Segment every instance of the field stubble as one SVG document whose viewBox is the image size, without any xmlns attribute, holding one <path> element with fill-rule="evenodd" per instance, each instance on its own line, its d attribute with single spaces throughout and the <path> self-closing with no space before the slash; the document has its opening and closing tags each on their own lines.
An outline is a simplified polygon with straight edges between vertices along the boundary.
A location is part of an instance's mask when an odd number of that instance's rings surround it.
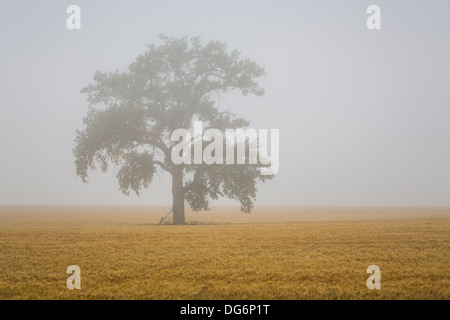
<svg viewBox="0 0 450 320">
<path fill-rule="evenodd" d="M 3 208 L 0 215 L 3 222 L 0 226 L 0 299 L 450 299 L 449 243 L 450 237 L 450 216 L 446 212 L 421 218 L 417 215 L 382 215 L 362 216 L 358 220 L 356 213 L 338 216 L 328 212 L 330 217 L 315 215 L 287 213 L 278 208 L 280 223 L 271 223 L 268 212 L 253 216 L 257 223 L 250 223 L 231 219 L 225 225 L 225 209 L 219 210 L 217 221 L 197 221 L 198 225 L 178 226 L 154 225 L 165 210 L 155 209 L 150 218 L 137 209 L 131 210 L 128 215 L 126 209 L 66 209 L 65 214 L 58 214 L 62 209 L 41 208 L 33 214 Z M 66 286 L 66 267 L 77 264 L 81 269 L 81 290 L 69 290 Z M 366 268 L 374 264 L 381 267 L 381 290 L 368 290 Z M 277 208 L 270 211 L 276 214 Z"/>
</svg>

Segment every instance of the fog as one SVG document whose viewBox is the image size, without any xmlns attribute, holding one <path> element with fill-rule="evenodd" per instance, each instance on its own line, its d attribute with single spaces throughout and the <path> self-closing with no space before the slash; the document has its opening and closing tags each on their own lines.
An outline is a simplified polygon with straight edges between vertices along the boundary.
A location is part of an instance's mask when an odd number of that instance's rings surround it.
<svg viewBox="0 0 450 320">
<path fill-rule="evenodd" d="M 133 194 L 127 197 L 120 192 L 113 170 L 106 173 L 92 172 L 88 185 L 76 177 L 73 153 L 77 129 L 83 129 L 82 120 L 88 109 L 86 98 L 79 90 L 91 82 L 95 71 L 123 70 L 152 43 L 160 44 L 159 35 L 201 37 L 204 42 L 214 40 L 226 42 L 230 50 L 235 49 L 265 68 L 266 74 L 259 83 L 267 92 L 261 97 L 230 94 L 220 103 L 223 110 L 230 110 L 251 121 L 251 127 L 258 129 L 280 129 L 280 156 L 279 171 L 274 180 L 260 185 L 256 205 L 423 206 L 450 206 L 450 1 L 439 0 L 431 1 L 225 1 L 56 1 L 1 1 L 0 6 L 0 100 L 0 204 L 117 205 L 171 205 L 170 176 L 156 177 L 151 186 L 138 197 Z M 366 7 L 375 3 L 381 7 L 381 30 L 368 30 Z M 66 9 L 71 3 L 81 7 L 81 30 L 68 30 Z M 233 201 L 221 199 L 211 204 L 238 204 Z"/>
</svg>

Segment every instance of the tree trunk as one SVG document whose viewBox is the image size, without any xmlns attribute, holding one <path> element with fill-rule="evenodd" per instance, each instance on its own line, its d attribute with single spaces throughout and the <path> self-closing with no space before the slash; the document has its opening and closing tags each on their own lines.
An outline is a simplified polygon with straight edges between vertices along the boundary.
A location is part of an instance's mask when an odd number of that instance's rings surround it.
<svg viewBox="0 0 450 320">
<path fill-rule="evenodd" d="M 176 168 L 172 173 L 172 183 L 173 205 L 173 225 L 184 225 L 185 223 L 184 201 L 183 180 L 183 173 L 182 168 Z"/>
</svg>

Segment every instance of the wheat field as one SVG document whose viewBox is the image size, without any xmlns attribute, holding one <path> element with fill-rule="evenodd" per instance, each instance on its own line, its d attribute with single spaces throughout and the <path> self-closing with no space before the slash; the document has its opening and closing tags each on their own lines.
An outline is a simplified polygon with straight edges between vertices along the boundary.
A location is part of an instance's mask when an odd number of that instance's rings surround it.
<svg viewBox="0 0 450 320">
<path fill-rule="evenodd" d="M 169 208 L 161 207 L 4 207 L 0 207 L 0 299 L 440 299 L 450 299 L 450 269 L 449 265 L 450 209 L 378 208 L 319 208 L 269 207 L 258 208 L 250 215 L 231 207 L 216 208 L 204 213 L 187 213 L 189 226 L 156 225 Z M 70 264 L 81 268 L 81 290 L 70 290 L 65 286 L 68 275 L 65 271 Z M 381 290 L 369 290 L 366 285 L 368 265 L 378 265 L 381 269 Z"/>
</svg>

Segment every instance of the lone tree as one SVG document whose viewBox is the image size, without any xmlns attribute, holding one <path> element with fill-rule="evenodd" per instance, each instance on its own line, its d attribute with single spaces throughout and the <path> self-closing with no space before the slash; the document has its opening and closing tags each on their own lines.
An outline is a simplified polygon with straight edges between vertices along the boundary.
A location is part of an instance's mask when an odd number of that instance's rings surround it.
<svg viewBox="0 0 450 320">
<path fill-rule="evenodd" d="M 233 90 L 240 91 L 243 95 L 252 94 L 260 96 L 265 92 L 254 80 L 264 74 L 264 70 L 251 60 L 241 59 L 238 51 L 228 51 L 224 43 L 211 41 L 203 45 L 199 38 L 174 38 L 161 35 L 162 46 L 149 45 L 148 50 L 131 64 L 126 72 L 95 73 L 93 82 L 80 91 L 88 95 L 89 111 L 83 121 L 85 128 L 77 133 L 74 152 L 77 176 L 87 183 L 88 172 L 99 167 L 104 173 L 110 164 L 120 168 L 116 175 L 122 192 L 128 196 L 131 188 L 138 196 L 140 190 L 148 187 L 157 172 L 169 172 L 172 178 L 173 209 L 173 224 L 185 224 L 185 200 L 194 211 L 208 209 L 209 200 L 222 196 L 238 200 L 243 212 L 251 212 L 256 194 L 256 183 L 272 178 L 261 174 L 257 165 L 239 165 L 173 164 L 170 154 L 175 142 L 171 141 L 171 133 L 178 128 L 190 129 L 194 120 L 202 121 L 205 127 L 215 128 L 222 131 L 246 127 L 249 122 L 229 112 L 220 112 L 215 103 L 223 94 Z"/>
</svg>

